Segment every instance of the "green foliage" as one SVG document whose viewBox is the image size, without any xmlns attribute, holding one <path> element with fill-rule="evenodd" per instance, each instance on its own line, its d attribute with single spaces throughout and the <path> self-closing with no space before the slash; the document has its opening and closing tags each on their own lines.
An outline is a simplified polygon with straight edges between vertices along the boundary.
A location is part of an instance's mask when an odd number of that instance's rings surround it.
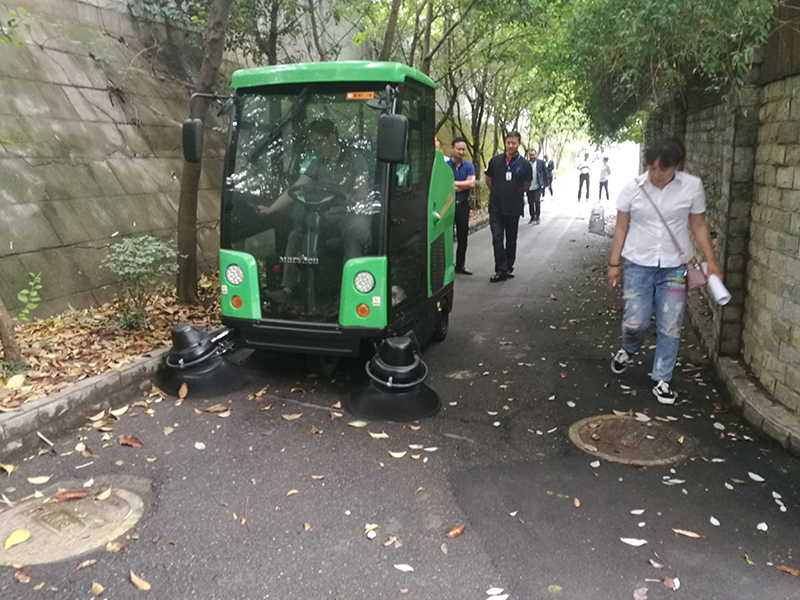
<svg viewBox="0 0 800 600">
<path fill-rule="evenodd" d="M 22 373 L 30 369 L 30 364 L 23 361 L 10 361 L 0 360 L 0 380 L 4 380 L 6 381 L 15 375 Z"/>
<path fill-rule="evenodd" d="M 560 57 L 576 87 L 576 91 L 591 122 L 593 137 L 597 140 L 617 136 L 637 111 L 650 109 L 680 97 L 692 88 L 709 89 L 723 96 L 744 83 L 757 48 L 765 42 L 769 30 L 770 18 L 777 0 L 576 0 L 563 32 Z"/>
<path fill-rule="evenodd" d="M 0 44 L 6 43 L 10 43 L 15 46 L 22 47 L 25 43 L 14 36 L 14 31 L 22 24 L 30 33 L 31 27 L 23 21 L 23 17 L 28 15 L 26 9 L 22 7 L 18 7 L 16 11 L 9 12 L 6 17 L 0 20 Z"/>
<path fill-rule="evenodd" d="M 125 238 L 109 248 L 100 266 L 108 269 L 120 277 L 123 286 L 122 293 L 117 309 L 117 315 L 120 326 L 127 329 L 142 330 L 149 328 L 147 306 L 152 296 L 168 287 L 165 278 L 178 272 L 177 259 L 178 255 L 172 243 L 163 241 L 148 235 L 142 236 Z"/>
<path fill-rule="evenodd" d="M 41 273 L 35 274 L 29 272 L 29 280 L 28 287 L 20 291 L 17 296 L 18 300 L 22 303 L 22 307 L 18 316 L 12 320 L 16 322 L 26 322 L 30 320 L 29 317 L 30 312 L 36 308 L 40 302 L 39 290 L 42 289 L 41 280 Z"/>
</svg>

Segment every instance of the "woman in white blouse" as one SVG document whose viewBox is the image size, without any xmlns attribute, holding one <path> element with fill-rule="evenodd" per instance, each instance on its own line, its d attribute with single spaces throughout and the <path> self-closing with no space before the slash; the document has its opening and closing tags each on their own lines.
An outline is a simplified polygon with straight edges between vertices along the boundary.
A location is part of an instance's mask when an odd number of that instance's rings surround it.
<svg viewBox="0 0 800 600">
<path fill-rule="evenodd" d="M 609 290 L 621 281 L 621 259 L 625 258 L 625 272 L 623 292 L 624 307 L 622 329 L 622 346 L 613 359 L 611 367 L 614 373 L 622 373 L 633 363 L 632 357 L 640 348 L 654 310 L 656 314 L 657 341 L 651 378 L 656 382 L 652 392 L 662 404 L 675 404 L 675 395 L 669 384 L 676 360 L 687 299 L 686 271 L 685 264 L 693 255 L 690 232 L 708 265 L 708 275 L 715 274 L 722 279 L 722 273 L 715 256 L 705 217 L 705 195 L 702 182 L 698 177 L 679 171 L 685 156 L 685 147 L 678 138 L 655 141 L 645 152 L 647 171 L 626 185 L 617 199 L 617 220 L 612 240 L 607 277 Z M 682 250 L 679 252 L 667 226 Z"/>
</svg>

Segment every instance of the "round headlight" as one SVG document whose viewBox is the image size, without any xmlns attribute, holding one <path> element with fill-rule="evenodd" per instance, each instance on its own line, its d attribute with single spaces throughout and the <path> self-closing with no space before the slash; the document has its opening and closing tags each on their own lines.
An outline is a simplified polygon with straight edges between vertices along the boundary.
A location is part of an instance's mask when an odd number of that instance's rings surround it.
<svg viewBox="0 0 800 600">
<path fill-rule="evenodd" d="M 244 278 L 243 270 L 239 266 L 234 264 L 227 267 L 225 273 L 225 277 L 229 284 L 234 285 L 239 285 L 243 282 Z"/>
<path fill-rule="evenodd" d="M 360 293 L 365 294 L 373 290 L 375 286 L 375 279 L 373 275 L 366 271 L 361 271 L 354 277 L 354 286 Z"/>
</svg>

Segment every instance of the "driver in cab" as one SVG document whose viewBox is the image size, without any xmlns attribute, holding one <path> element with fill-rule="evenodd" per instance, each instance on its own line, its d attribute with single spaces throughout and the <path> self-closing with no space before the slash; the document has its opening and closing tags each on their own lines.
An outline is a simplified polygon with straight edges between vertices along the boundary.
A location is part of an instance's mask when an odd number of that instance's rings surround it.
<svg viewBox="0 0 800 600">
<path fill-rule="evenodd" d="M 309 140 L 317 156 L 306 170 L 288 190 L 284 192 L 269 206 L 259 205 L 257 211 L 264 215 L 272 215 L 290 206 L 293 201 L 291 193 L 300 198 L 317 198 L 334 197 L 321 206 L 322 219 L 321 232 L 325 239 L 341 237 L 344 249 L 344 261 L 362 256 L 371 236 L 370 217 L 364 214 L 356 214 L 355 207 L 366 202 L 368 191 L 368 167 L 362 156 L 342 144 L 334 122 L 328 119 L 317 119 L 309 125 Z M 282 288 L 271 293 L 272 300 L 278 303 L 284 303 L 291 300 L 299 280 L 298 264 L 286 263 L 283 267 Z M 295 228 L 289 236 L 285 253 L 290 257 L 299 257 L 303 248 L 303 228 Z"/>
</svg>

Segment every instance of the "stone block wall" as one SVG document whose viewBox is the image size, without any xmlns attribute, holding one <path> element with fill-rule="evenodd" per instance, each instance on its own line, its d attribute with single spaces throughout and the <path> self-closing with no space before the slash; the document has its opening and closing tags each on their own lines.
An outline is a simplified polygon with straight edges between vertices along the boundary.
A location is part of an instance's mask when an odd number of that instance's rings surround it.
<svg viewBox="0 0 800 600">
<path fill-rule="evenodd" d="M 762 91 L 755 173 L 755 201 L 753 206 L 746 304 L 744 319 L 743 356 L 755 375 L 776 400 L 794 412 L 800 412 L 800 75 L 765 85 Z"/>
<path fill-rule="evenodd" d="M 166 239 L 175 235 L 182 164 L 180 125 L 188 113 L 188 95 L 199 60 L 192 39 L 184 32 L 137 20 L 121 12 L 125 7 L 66 0 L 26 0 L 0 7 L 0 15 L 24 5 L 29 14 L 24 18 L 31 31 L 19 27 L 14 34 L 24 42 L 22 47 L 0 44 L 0 294 L 13 314 L 18 305 L 16 293 L 25 287 L 29 272 L 42 273 L 43 301 L 33 316 L 43 316 L 70 307 L 79 308 L 109 300 L 116 278 L 99 267 L 105 248 L 118 237 L 149 233 Z M 223 141 L 221 133 L 208 133 L 199 200 L 199 261 L 202 268 L 213 268 L 217 263 L 219 198 Z"/>
</svg>

